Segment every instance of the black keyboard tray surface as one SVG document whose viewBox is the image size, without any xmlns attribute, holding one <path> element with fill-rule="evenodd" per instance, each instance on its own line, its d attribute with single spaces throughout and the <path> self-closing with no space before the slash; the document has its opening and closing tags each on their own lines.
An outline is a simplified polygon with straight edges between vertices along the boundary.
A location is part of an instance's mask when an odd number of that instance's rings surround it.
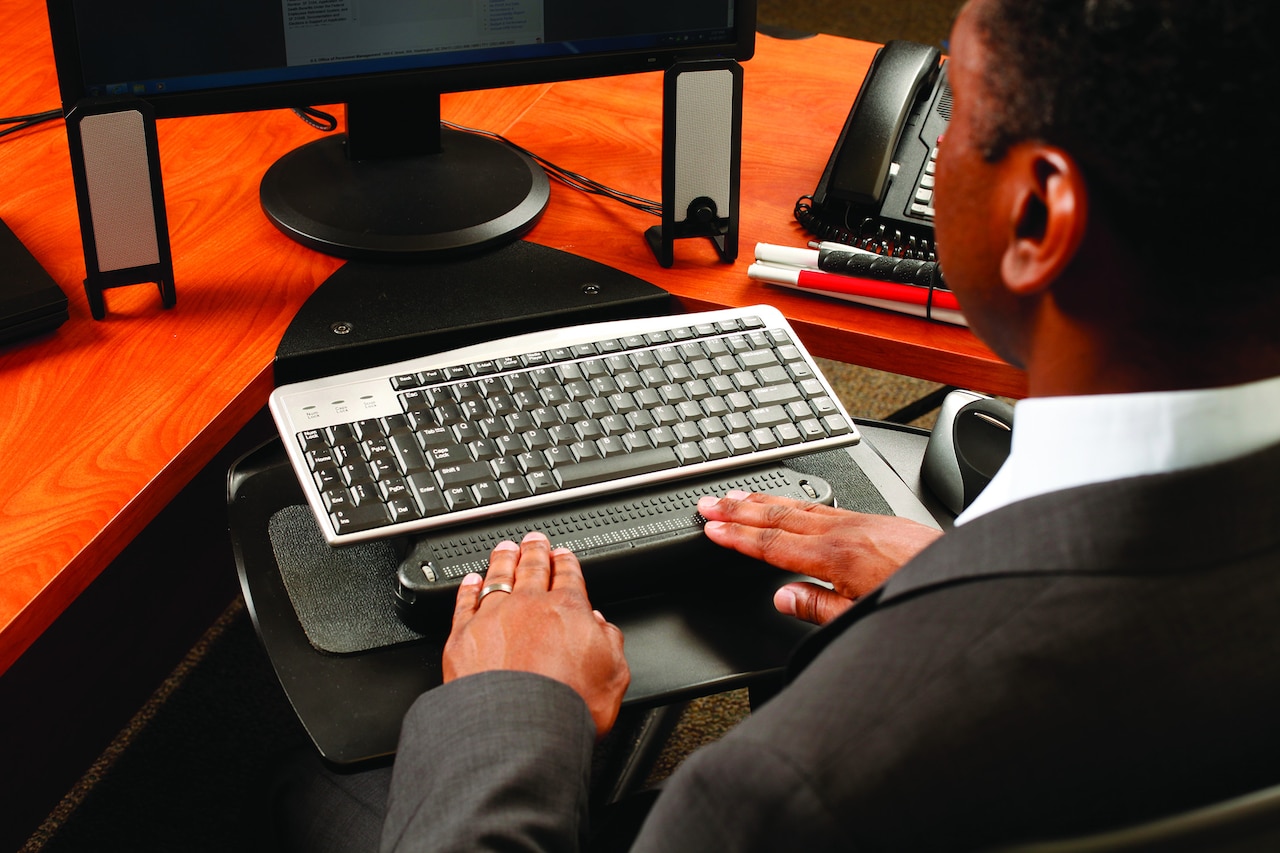
<svg viewBox="0 0 1280 853">
<path fill-rule="evenodd" d="M 325 544 L 278 439 L 239 460 L 228 475 L 230 527 L 241 586 L 257 631 L 290 700 L 321 755 L 337 764 L 350 764 L 394 753 L 401 718 L 416 697 L 441 682 L 440 655 L 448 629 L 447 613 L 414 629 L 405 624 L 396 606 L 396 578 L 405 555 L 404 544 L 386 540 L 337 549 Z M 674 555 L 691 545 L 707 549 L 684 569 L 685 581 L 669 583 L 664 593 L 603 605 L 605 615 L 623 629 L 633 676 L 625 702 L 631 706 L 663 704 L 771 679 L 812 627 L 773 610 L 772 591 L 797 577 L 745 559 L 731 583 L 707 571 L 705 553 L 731 562 L 732 556 L 702 540 L 665 545 Z M 788 459 L 783 467 L 827 482 L 838 506 L 859 511 L 899 515 L 934 524 L 928 510 L 869 442 Z M 697 577 L 717 577 L 712 595 L 697 586 Z M 672 556 L 671 567 L 679 568 L 687 559 Z M 716 569 L 735 571 L 728 561 Z"/>
</svg>

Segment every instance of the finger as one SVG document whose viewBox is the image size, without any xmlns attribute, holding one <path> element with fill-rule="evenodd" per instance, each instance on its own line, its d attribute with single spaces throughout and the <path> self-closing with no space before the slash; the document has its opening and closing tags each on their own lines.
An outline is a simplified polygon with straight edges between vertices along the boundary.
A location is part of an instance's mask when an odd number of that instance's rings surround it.
<svg viewBox="0 0 1280 853">
<path fill-rule="evenodd" d="M 625 663 L 624 646 L 624 635 L 620 627 L 606 620 L 600 624 L 606 636 L 615 655 L 624 659 Z M 604 619 L 601 613 L 599 618 Z"/>
<path fill-rule="evenodd" d="M 615 654 L 622 655 L 624 644 L 624 636 L 621 628 L 607 619 L 600 610 L 592 610 L 593 617 L 604 633 L 609 643 Z"/>
<path fill-rule="evenodd" d="M 515 575 L 514 586 L 517 591 L 526 588 L 544 592 L 550 587 L 551 569 L 550 543 L 547 537 L 539 532 L 529 532 L 523 539 L 519 547 L 519 558 L 515 566 Z"/>
<path fill-rule="evenodd" d="M 817 585 L 805 583 L 794 583 L 781 586 L 774 595 L 774 605 L 779 612 L 818 625 L 824 625 L 831 621 L 851 607 L 853 601 L 833 591 Z"/>
<path fill-rule="evenodd" d="M 707 521 L 728 522 L 759 527 L 768 527 L 798 533 L 812 533 L 822 528 L 832 516 L 843 516 L 847 511 L 819 503 L 803 501 L 777 495 L 746 493 L 734 491 L 720 498 L 706 497 L 700 499 L 697 506 L 698 511 Z"/>
<path fill-rule="evenodd" d="M 475 572 L 469 572 L 462 580 L 457 593 L 452 623 L 454 632 L 460 628 L 473 617 L 478 607 L 481 587 L 485 577 Z"/>
<path fill-rule="evenodd" d="M 750 525 L 724 521 L 708 521 L 704 526 L 704 534 L 716 544 L 782 569 L 811 573 L 812 553 L 805 540 L 806 534 L 791 533 L 775 527 Z"/>
<path fill-rule="evenodd" d="M 551 553 L 552 567 L 551 589 L 578 589 L 586 596 L 586 586 L 579 559 L 573 552 L 566 548 L 557 548 Z"/>
<path fill-rule="evenodd" d="M 496 584 L 514 585 L 515 568 L 520 556 L 519 546 L 511 541 L 505 540 L 496 544 L 491 552 L 488 568 L 483 578 L 484 582 L 483 587 L 489 587 Z M 483 588 L 478 594 L 476 606 L 480 605 L 480 600 L 484 597 Z"/>
</svg>

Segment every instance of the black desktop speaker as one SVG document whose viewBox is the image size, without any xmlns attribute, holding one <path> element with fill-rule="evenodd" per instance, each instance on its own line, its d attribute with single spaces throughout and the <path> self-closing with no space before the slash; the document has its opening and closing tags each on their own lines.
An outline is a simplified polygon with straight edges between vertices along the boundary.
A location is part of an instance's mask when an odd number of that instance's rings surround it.
<svg viewBox="0 0 1280 853">
<path fill-rule="evenodd" d="M 648 229 L 645 235 L 661 266 L 670 268 L 674 261 L 674 240 L 695 237 L 710 238 L 724 263 L 734 262 L 738 249 L 743 78 L 741 65 L 732 60 L 682 61 L 667 69 L 664 80 L 662 163 L 662 224 Z"/>
<path fill-rule="evenodd" d="M 65 115 L 86 268 L 85 288 L 93 318 L 105 317 L 104 289 L 146 282 L 157 283 L 164 308 L 174 306 L 176 297 L 160 168 L 154 112 L 147 102 L 133 98 L 82 100 Z"/>
</svg>

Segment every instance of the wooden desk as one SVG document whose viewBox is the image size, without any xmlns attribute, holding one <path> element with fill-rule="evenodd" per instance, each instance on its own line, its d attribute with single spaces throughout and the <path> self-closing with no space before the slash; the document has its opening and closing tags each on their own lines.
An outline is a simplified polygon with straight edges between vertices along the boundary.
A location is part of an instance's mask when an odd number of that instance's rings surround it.
<svg viewBox="0 0 1280 853">
<path fill-rule="evenodd" d="M 0 469 L 0 672 L 4 672 L 157 514 L 263 406 L 270 390 L 273 351 L 293 313 L 341 261 L 305 249 L 273 229 L 258 208 L 258 181 L 269 162 L 317 134 L 287 111 L 161 121 L 159 135 L 178 297 L 176 309 L 162 311 L 155 287 L 141 285 L 107 292 L 107 319 L 91 321 L 81 282 L 84 269 L 64 130 L 57 122 L 0 142 L 0 214 L 69 295 L 71 320 L 53 335 L 0 350 L 0 391 L 6 404 L 0 434 L 6 462 Z M 831 37 L 792 42 L 760 37 L 757 57 L 747 64 L 742 182 L 741 261 L 720 265 L 705 241 L 680 241 L 672 271 L 657 266 L 642 236 L 653 217 L 554 185 L 550 209 L 528 239 L 610 264 L 671 290 L 691 309 L 769 301 L 785 311 L 816 355 L 1012 396 L 1024 393 L 1023 377 L 996 358 L 966 330 L 784 292 L 748 281 L 745 271 L 756 241 L 801 245 L 808 238 L 790 217 L 794 200 L 814 186 L 875 46 Z M 661 77 L 644 75 L 448 96 L 442 105 L 445 118 L 502 133 L 561 165 L 650 198 L 659 196 Z M 0 54 L 6 58 L 0 113 L 15 114 L 53 109 L 59 102 L 43 6 L 11 3 L 0 9 Z"/>
</svg>

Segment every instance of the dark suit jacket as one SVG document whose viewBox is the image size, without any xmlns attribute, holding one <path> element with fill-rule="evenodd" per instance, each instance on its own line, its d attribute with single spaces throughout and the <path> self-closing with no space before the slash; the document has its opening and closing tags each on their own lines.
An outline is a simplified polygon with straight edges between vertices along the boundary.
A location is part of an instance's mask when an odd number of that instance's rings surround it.
<svg viewBox="0 0 1280 853">
<path fill-rule="evenodd" d="M 1276 782 L 1280 771 L 1280 452 L 1280 446 L 1228 464 L 1084 487 L 1026 500 L 974 520 L 939 541 L 798 651 L 788 687 L 723 739 L 690 758 L 670 779 L 635 844 L 638 850 L 766 850 L 963 848 L 1102 828 L 1177 810 Z M 423 696 L 405 720 L 382 849 L 476 849 L 483 837 L 509 839 L 519 846 L 573 849 L 584 827 L 592 726 L 581 701 L 566 688 L 535 676 L 495 673 L 453 683 Z"/>
</svg>

